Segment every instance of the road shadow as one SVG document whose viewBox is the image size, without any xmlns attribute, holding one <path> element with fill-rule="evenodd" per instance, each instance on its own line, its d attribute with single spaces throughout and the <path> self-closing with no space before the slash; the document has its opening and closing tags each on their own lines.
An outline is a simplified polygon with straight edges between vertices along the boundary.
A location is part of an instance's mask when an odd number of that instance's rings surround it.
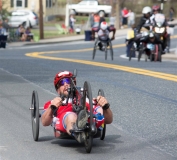
<svg viewBox="0 0 177 160">
<path fill-rule="evenodd" d="M 94 138 L 93 141 L 92 148 L 94 148 L 93 152 L 97 153 L 99 154 L 103 152 L 107 152 L 107 150 L 113 150 L 115 149 L 117 144 L 122 143 L 124 142 L 119 140 L 121 137 L 120 135 L 108 135 L 107 137 L 106 135 L 104 140 L 100 140 L 100 138 Z M 81 144 L 79 143 L 74 139 L 57 139 L 55 140 L 50 143 L 55 144 L 56 144 L 62 147 L 72 148 L 76 150 L 77 152 L 81 153 L 86 154 L 85 149 L 84 143 Z"/>
</svg>

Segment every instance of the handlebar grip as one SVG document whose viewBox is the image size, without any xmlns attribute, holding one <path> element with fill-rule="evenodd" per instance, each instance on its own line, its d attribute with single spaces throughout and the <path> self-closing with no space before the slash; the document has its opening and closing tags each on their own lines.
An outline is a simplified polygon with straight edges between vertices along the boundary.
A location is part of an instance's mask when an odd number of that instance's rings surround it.
<svg viewBox="0 0 177 160">
<path fill-rule="evenodd" d="M 63 102 L 65 98 L 65 95 L 61 95 L 60 97 L 62 100 Z"/>
</svg>

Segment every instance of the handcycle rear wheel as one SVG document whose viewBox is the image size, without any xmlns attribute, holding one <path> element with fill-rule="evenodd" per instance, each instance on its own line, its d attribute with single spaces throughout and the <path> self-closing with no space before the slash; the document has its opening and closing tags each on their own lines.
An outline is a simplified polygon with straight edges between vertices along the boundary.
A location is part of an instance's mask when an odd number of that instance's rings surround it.
<svg viewBox="0 0 177 160">
<path fill-rule="evenodd" d="M 105 60 L 107 60 L 107 49 L 108 51 L 107 45 L 105 45 Z"/>
<path fill-rule="evenodd" d="M 132 45 L 130 49 L 129 57 L 129 61 L 131 61 L 132 55 L 134 54 L 135 50 L 135 48 L 133 44 Z"/>
<path fill-rule="evenodd" d="M 162 47 L 160 43 L 158 46 L 158 58 L 157 59 L 160 63 L 162 60 L 162 55 L 161 57 L 162 51 Z"/>
<path fill-rule="evenodd" d="M 100 140 L 104 140 L 106 131 L 106 124 L 104 124 L 103 129 L 101 132 Z M 99 89 L 98 92 L 98 96 L 103 96 L 104 98 L 105 94 L 104 96 L 104 91 L 101 89 Z"/>
<path fill-rule="evenodd" d="M 113 54 L 112 42 L 110 40 L 109 44 L 110 48 L 110 53 L 112 61 L 113 60 L 113 56 L 114 52 Z"/>
<path fill-rule="evenodd" d="M 31 113 L 32 129 L 33 137 L 34 141 L 38 141 L 39 133 L 39 103 L 37 91 L 33 91 L 32 94 L 31 109 Z"/>
<path fill-rule="evenodd" d="M 94 123 L 93 120 L 93 108 L 92 95 L 90 83 L 86 81 L 84 84 L 83 91 L 83 103 L 82 107 L 83 105 L 85 110 L 86 108 L 86 101 L 87 97 L 89 100 L 90 112 L 90 116 L 89 129 L 87 133 L 86 131 L 86 139 L 84 143 L 85 145 L 86 152 L 89 153 L 91 152 L 93 140 L 93 137 L 95 133 L 96 128 Z"/>
</svg>

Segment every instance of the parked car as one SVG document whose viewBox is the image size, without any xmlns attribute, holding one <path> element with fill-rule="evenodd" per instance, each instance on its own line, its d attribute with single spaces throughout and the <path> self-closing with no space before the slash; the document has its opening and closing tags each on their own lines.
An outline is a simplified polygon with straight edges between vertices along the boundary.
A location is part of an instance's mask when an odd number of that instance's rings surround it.
<svg viewBox="0 0 177 160">
<path fill-rule="evenodd" d="M 71 10 L 72 13 L 76 14 L 80 13 L 84 13 L 88 14 L 94 12 L 99 12 L 97 13 L 106 15 L 111 13 L 112 7 L 113 6 L 107 5 L 100 5 L 98 1 L 96 0 L 84 0 L 82 1 L 77 4 L 72 4 L 67 7 Z"/>
<path fill-rule="evenodd" d="M 22 24 L 25 28 L 29 27 L 31 28 L 37 25 L 38 25 L 38 17 L 36 13 L 30 10 L 16 10 L 11 12 L 11 16 L 9 18 L 9 25 L 11 25 L 11 27 L 17 27 Z"/>
</svg>

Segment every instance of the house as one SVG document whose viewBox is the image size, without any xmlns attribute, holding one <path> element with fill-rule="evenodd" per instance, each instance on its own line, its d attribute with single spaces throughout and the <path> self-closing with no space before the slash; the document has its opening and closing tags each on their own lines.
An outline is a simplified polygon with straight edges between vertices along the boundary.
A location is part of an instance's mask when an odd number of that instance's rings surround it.
<svg viewBox="0 0 177 160">
<path fill-rule="evenodd" d="M 51 19 L 57 15 L 65 15 L 65 8 L 66 2 L 62 3 L 61 4 L 60 0 L 41 0 L 43 5 L 43 13 L 44 13 L 43 17 L 45 21 L 51 20 Z M 7 9 L 9 12 L 17 9 L 28 9 L 32 10 L 39 15 L 39 4 L 40 0 L 0 0 L 3 4 L 3 8 L 7 8 Z"/>
</svg>

